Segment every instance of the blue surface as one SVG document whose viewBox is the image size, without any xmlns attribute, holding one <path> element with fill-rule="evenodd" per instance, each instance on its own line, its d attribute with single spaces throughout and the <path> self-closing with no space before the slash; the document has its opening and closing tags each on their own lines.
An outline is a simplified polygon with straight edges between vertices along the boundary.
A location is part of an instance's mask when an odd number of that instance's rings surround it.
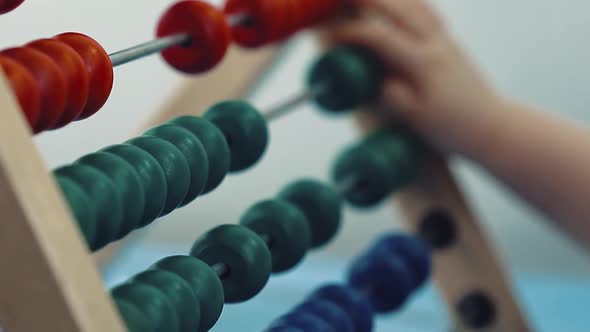
<svg viewBox="0 0 590 332">
<path fill-rule="evenodd" d="M 273 320 L 291 309 L 320 284 L 343 280 L 347 262 L 317 255 L 311 255 L 291 272 L 271 278 L 267 286 L 257 297 L 245 303 L 226 306 L 219 322 L 211 331 L 216 332 L 251 332 L 262 331 Z M 556 274 L 525 273 L 516 271 L 514 275 L 514 288 L 534 330 L 544 332 L 590 332 L 590 319 L 587 312 L 590 307 L 590 280 L 583 280 Z M 445 307 L 430 284 L 417 293 L 399 313 L 378 317 L 376 331 L 425 332 L 434 332 L 447 331 L 450 326 Z M 186 249 L 160 247 L 132 247 L 124 252 L 104 273 L 105 283 L 111 287 L 124 280 L 134 273 L 146 268 L 160 258 L 170 255 L 186 253 Z"/>
</svg>

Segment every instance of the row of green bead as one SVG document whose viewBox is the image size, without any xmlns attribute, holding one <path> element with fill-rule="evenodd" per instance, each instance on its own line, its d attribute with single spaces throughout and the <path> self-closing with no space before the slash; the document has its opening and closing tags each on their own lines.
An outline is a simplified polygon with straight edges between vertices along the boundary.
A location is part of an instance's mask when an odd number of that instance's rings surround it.
<svg viewBox="0 0 590 332">
<path fill-rule="evenodd" d="M 220 316 L 224 303 L 234 303 L 246 301 L 259 293 L 266 284 L 271 273 L 280 273 L 292 268 L 304 258 L 307 250 L 321 246 L 333 239 L 339 229 L 341 218 L 341 198 L 331 187 L 316 181 L 305 179 L 293 183 L 281 191 L 276 199 L 262 201 L 254 205 L 244 213 L 238 225 L 221 225 L 209 231 L 195 242 L 189 256 L 175 256 L 163 259 L 146 271 L 141 273 L 122 285 L 112 290 L 112 294 L 130 331 L 206 331 L 213 326 Z M 228 272 L 218 277 L 211 267 L 219 263 L 228 268 Z"/>
<path fill-rule="evenodd" d="M 220 184 L 228 172 L 237 172 L 250 167 L 262 157 L 268 143 L 267 123 L 259 112 L 246 103 L 238 101 L 219 103 L 207 111 L 203 118 L 188 116 L 180 117 L 147 131 L 141 136 L 118 145 L 111 146 L 81 158 L 72 164 L 55 170 L 56 179 L 69 203 L 89 246 L 94 250 L 125 236 L 135 229 L 148 225 L 157 218 L 164 216 L 196 199 L 199 195 L 210 192 Z"/>
</svg>

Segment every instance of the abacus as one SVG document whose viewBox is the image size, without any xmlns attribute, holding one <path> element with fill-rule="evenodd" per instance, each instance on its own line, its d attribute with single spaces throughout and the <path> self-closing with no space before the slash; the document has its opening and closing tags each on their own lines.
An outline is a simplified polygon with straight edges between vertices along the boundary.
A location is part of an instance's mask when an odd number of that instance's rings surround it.
<svg viewBox="0 0 590 332">
<path fill-rule="evenodd" d="M 268 123 L 304 102 L 313 101 L 325 112 L 340 113 L 368 107 L 378 95 L 381 75 L 378 63 L 368 51 L 345 45 L 331 48 L 312 65 L 305 93 L 264 112 L 239 99 L 252 77 L 256 78 L 278 51 L 270 46 L 335 15 L 350 3 L 336 0 L 228 0 L 222 10 L 199 0 L 182 0 L 168 7 L 160 19 L 155 40 L 109 55 L 95 40 L 83 34 L 70 32 L 0 51 L 0 65 L 5 73 L 0 80 L 0 206 L 5 214 L 0 224 L 1 273 L 0 278 L 0 319 L 6 331 L 208 331 L 220 317 L 224 303 L 243 302 L 255 296 L 269 280 L 272 273 L 287 271 L 300 263 L 308 251 L 332 241 L 341 225 L 341 206 L 344 202 L 359 207 L 369 207 L 393 195 L 405 215 L 409 232 L 417 237 L 393 235 L 382 238 L 351 266 L 348 284 L 321 287 L 304 303 L 272 324 L 268 331 L 370 331 L 373 312 L 395 311 L 428 278 L 431 251 L 433 276 L 460 331 L 528 331 L 495 252 L 477 224 L 442 158 L 400 126 L 383 126 L 370 111 L 355 113 L 366 136 L 335 158 L 332 185 L 308 178 L 291 183 L 274 198 L 256 204 L 243 215 L 238 225 L 220 225 L 197 239 L 189 254 L 166 258 L 111 291 L 105 290 L 89 253 L 117 240 L 217 188 L 227 174 L 244 171 L 262 160 L 268 141 Z M 167 63 L 182 73 L 196 75 L 216 68 L 220 76 L 232 74 L 232 82 L 214 93 L 201 83 L 198 104 L 194 99 L 195 88 L 191 82 L 158 117 L 156 126 L 130 140 L 82 157 L 49 173 L 31 141 L 31 135 L 92 117 L 107 101 L 114 81 L 113 67 L 159 52 Z M 262 48 L 257 56 L 229 50 L 232 41 L 244 48 Z M 0 1 L 0 14 L 16 9 L 24 0 Z M 194 113 L 199 108 L 208 108 L 202 117 Z"/>
</svg>

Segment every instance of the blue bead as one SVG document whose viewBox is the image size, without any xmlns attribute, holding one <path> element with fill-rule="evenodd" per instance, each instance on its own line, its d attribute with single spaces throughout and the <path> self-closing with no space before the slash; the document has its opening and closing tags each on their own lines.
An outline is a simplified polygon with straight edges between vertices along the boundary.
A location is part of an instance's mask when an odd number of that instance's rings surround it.
<svg viewBox="0 0 590 332">
<path fill-rule="evenodd" d="M 333 303 L 337 305 L 350 317 L 353 322 L 355 332 L 370 332 L 373 328 L 373 316 L 374 314 L 371 305 L 366 298 L 355 290 L 349 287 L 335 284 L 331 284 L 322 287 L 315 291 L 310 297 L 310 299 L 322 299 Z"/>
<path fill-rule="evenodd" d="M 324 320 L 318 316 L 311 313 L 303 312 L 292 312 L 280 317 L 275 321 L 272 324 L 265 332 L 296 332 L 340 332 L 332 327 Z"/>
<path fill-rule="evenodd" d="M 368 255 L 364 255 L 357 258 L 352 264 L 349 271 L 348 281 L 351 286 L 361 292 L 365 293 L 369 300 L 374 310 L 380 313 L 390 312 L 399 309 L 406 301 L 413 289 L 414 283 L 413 277 L 404 261 L 398 255 L 382 254 L 373 251 Z M 379 250 L 380 252 L 385 253 L 385 251 Z"/>
<path fill-rule="evenodd" d="M 414 290 L 421 287 L 429 277 L 431 272 L 431 253 L 427 244 L 419 238 L 403 234 L 391 234 L 382 237 L 376 242 L 369 251 L 369 253 L 376 252 L 383 250 L 390 255 L 399 255 L 408 267 L 412 277 Z"/>
<path fill-rule="evenodd" d="M 342 332 L 354 332 L 354 325 L 352 320 L 343 309 L 333 302 L 315 298 L 317 299 L 311 299 L 298 306 L 293 310 L 296 312 L 301 312 L 310 313 L 319 317 L 320 317 L 333 327 L 335 331 Z"/>
</svg>

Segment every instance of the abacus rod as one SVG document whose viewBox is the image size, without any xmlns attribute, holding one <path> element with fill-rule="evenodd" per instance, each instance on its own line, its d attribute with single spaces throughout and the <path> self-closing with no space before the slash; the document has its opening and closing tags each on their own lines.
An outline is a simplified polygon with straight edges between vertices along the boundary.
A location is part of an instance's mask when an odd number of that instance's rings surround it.
<svg viewBox="0 0 590 332">
<path fill-rule="evenodd" d="M 190 43 L 190 36 L 187 34 L 177 34 L 159 38 L 110 54 L 109 55 L 113 67 L 114 67 L 160 52 L 170 47 L 184 45 Z M 236 14 L 227 17 L 227 21 L 230 26 L 235 26 L 248 23 L 248 16 L 244 14 Z"/>
<path fill-rule="evenodd" d="M 190 36 L 186 34 L 178 34 L 176 35 L 172 35 L 150 41 L 144 43 L 124 50 L 109 54 L 113 67 L 114 67 L 139 59 L 162 51 L 173 46 L 181 45 L 190 42 Z"/>
<path fill-rule="evenodd" d="M 283 116 L 288 114 L 293 111 L 299 106 L 304 103 L 308 102 L 316 98 L 320 95 L 325 92 L 325 89 L 327 89 L 326 85 L 317 85 L 308 88 L 299 93 L 276 105 L 270 107 L 264 112 L 264 116 L 267 121 L 275 120 Z"/>
</svg>

